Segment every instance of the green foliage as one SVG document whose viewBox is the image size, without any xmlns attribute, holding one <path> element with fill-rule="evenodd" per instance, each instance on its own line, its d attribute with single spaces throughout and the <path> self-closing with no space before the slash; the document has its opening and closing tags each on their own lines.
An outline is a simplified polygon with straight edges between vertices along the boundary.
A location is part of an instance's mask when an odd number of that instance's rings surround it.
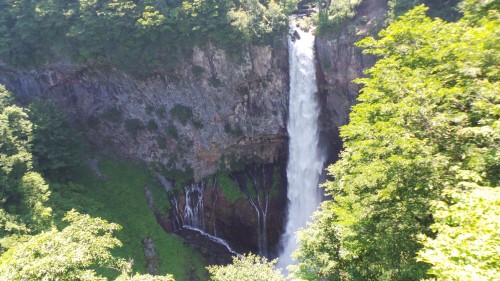
<svg viewBox="0 0 500 281">
<path fill-rule="evenodd" d="M 438 17 L 448 21 L 454 21 L 458 20 L 461 16 L 458 5 L 462 0 L 390 0 L 388 4 L 389 4 L 389 12 L 387 18 L 388 22 L 392 22 L 399 16 L 418 5 L 424 4 L 429 7 L 429 16 L 434 17 Z"/>
<path fill-rule="evenodd" d="M 33 172 L 27 172 L 22 178 L 19 186 L 19 190 L 22 195 L 22 199 L 20 212 L 28 215 L 27 221 L 28 221 L 35 225 L 38 230 L 44 229 L 50 222 L 52 212 L 51 208 L 46 206 L 46 202 L 48 201 L 50 194 L 49 188 L 40 174 Z"/>
<path fill-rule="evenodd" d="M 132 273 L 132 264 L 130 263 L 124 263 L 121 269 L 122 269 L 122 274 L 114 281 L 175 281 L 175 280 L 172 275 L 169 274 L 165 276 L 159 276 L 155 275 L 155 276 L 147 274 L 144 275 L 136 273 Z"/>
<path fill-rule="evenodd" d="M 70 170 L 78 167 L 81 160 L 83 146 L 82 137 L 78 132 L 70 127 L 65 117 L 55 106 L 53 102 L 36 100 L 32 103 L 29 108 L 30 119 L 33 124 L 32 137 L 32 151 L 36 168 L 46 176 L 62 179 L 67 178 Z"/>
<path fill-rule="evenodd" d="M 7 0 L 0 3 L 0 58 L 12 64 L 20 66 L 36 66 L 55 59 L 69 59 L 73 61 L 107 66 L 112 65 L 138 75 L 144 75 L 174 67 L 183 49 L 189 49 L 196 45 L 211 41 L 226 49 L 232 49 L 250 41 L 259 42 L 269 42 L 269 38 L 277 34 L 283 34 L 287 27 L 287 18 L 297 0 L 243 0 L 185 0 L 171 1 L 89 0 L 74 1 L 54 0 L 21 1 L 17 0 Z M 240 19 L 242 14 L 250 19 L 250 25 L 241 25 L 246 20 Z"/>
<path fill-rule="evenodd" d="M 165 128 L 166 133 L 172 137 L 177 140 L 179 139 L 179 134 L 177 128 L 174 124 L 170 124 Z"/>
<path fill-rule="evenodd" d="M 419 257 L 424 261 L 433 264 L 430 274 L 440 280 L 496 280 L 500 278 L 498 247 L 500 242 L 500 188 L 470 186 L 471 190 L 463 192 L 450 190 L 448 195 L 452 200 L 452 205 L 442 201 L 435 201 L 434 216 L 436 222 L 431 228 L 439 235 L 434 239 L 422 236 L 424 247 L 419 253 Z"/>
<path fill-rule="evenodd" d="M 176 104 L 170 111 L 170 116 L 171 114 L 172 118 L 176 119 L 181 122 L 182 125 L 187 125 L 187 122 L 193 118 L 193 116 L 192 109 L 186 106 L 180 104 Z"/>
<path fill-rule="evenodd" d="M 318 34 L 332 33 L 338 31 L 340 27 L 344 26 L 346 21 L 355 17 L 357 8 L 364 0 L 336 0 L 338 1 L 333 1 L 325 8 L 320 9 L 317 13 L 313 14 L 312 19 L 317 27 Z M 424 4 L 429 7 L 429 16 L 434 17 L 439 17 L 446 20 L 453 21 L 458 20 L 461 15 L 457 4 L 462 0 L 388 0 L 389 11 L 387 17 L 387 22 L 393 22 L 396 18 L 418 5 Z"/>
<path fill-rule="evenodd" d="M 156 276 L 132 274 L 132 266 L 123 259 L 112 256 L 111 249 L 122 245 L 120 241 L 112 235 L 121 228 L 118 224 L 110 223 L 99 218 L 93 218 L 87 215 L 83 215 L 71 209 L 62 220 L 70 224 L 61 230 L 53 228 L 40 234 L 31 237 L 25 242 L 18 243 L 0 256 L 0 278 L 6 280 L 109 280 L 95 272 L 100 268 L 107 268 L 123 272 L 116 280 L 132 280 L 173 281 L 173 276 Z"/>
<path fill-rule="evenodd" d="M 147 124 L 147 126 L 146 126 L 149 131 L 156 131 L 158 129 L 158 125 L 157 124 L 153 119 L 150 119 Z"/>
<path fill-rule="evenodd" d="M 157 183 L 144 165 L 123 162 L 109 159 L 101 160 L 98 168 L 103 178 L 98 177 L 86 166 L 73 175 L 73 183 L 61 184 L 51 184 L 53 188 L 50 205 L 58 217 L 63 212 L 69 209 L 74 208 L 83 213 L 115 222 L 123 226 L 122 230 L 116 233 L 116 238 L 123 243 L 122 247 L 113 249 L 112 253 L 114 257 L 126 260 L 133 258 L 133 271 L 143 274 L 147 273 L 143 247 L 141 240 L 149 236 L 154 242 L 156 253 L 159 260 L 158 274 L 173 274 L 177 280 L 188 280 L 191 274 L 202 280 L 206 280 L 205 262 L 201 256 L 184 244 L 183 240 L 174 235 L 166 234 L 156 220 L 155 216 L 148 207 L 144 193 L 144 188 L 147 187 L 153 194 L 155 206 L 162 212 L 168 208 L 168 199 L 162 186 Z M 104 270 L 96 271 L 106 277 L 113 280 L 119 273 L 115 270 Z M 189 268 L 196 268 L 195 272 L 188 272 Z M 132 278 L 133 274 L 127 274 L 128 278 Z M 130 272 L 124 269 L 120 265 L 120 270 Z"/>
<path fill-rule="evenodd" d="M 278 260 L 269 261 L 265 258 L 249 253 L 240 258 L 236 257 L 233 257 L 233 263 L 226 266 L 213 266 L 207 267 L 210 274 L 210 280 L 217 281 L 232 281 L 236 280 L 243 281 L 252 281 L 256 280 L 269 281 L 284 281 L 286 280 L 279 270 L 275 269 L 274 266 Z"/>
<path fill-rule="evenodd" d="M 136 258 L 135 270 L 146 272 L 143 246 L 139 242 L 145 237 L 152 237 L 157 247 L 157 256 L 162 262 L 157 272 L 164 273 L 171 271 L 183 280 L 193 272 L 187 272 L 186 268 L 198 268 L 196 274 L 200 279 L 205 277 L 203 259 L 175 238 L 166 234 L 157 223 L 146 202 L 136 198 L 144 198 L 143 187 L 147 185 L 149 189 L 157 198 L 156 207 L 160 210 L 165 210 L 167 199 L 159 196 L 165 192 L 162 187 L 151 181 L 151 177 L 143 167 L 122 165 L 115 163 L 106 163 L 100 176 L 108 180 L 104 182 L 84 167 L 71 173 L 72 179 L 77 183 L 50 183 L 53 190 L 50 200 L 51 191 L 41 175 L 33 171 L 31 161 L 32 157 L 30 148 L 32 129 L 27 113 L 21 108 L 11 104 L 10 94 L 0 84 L 0 268 L 0 280 L 103 280 L 120 275 L 118 280 L 172 280 L 171 276 L 151 276 L 132 273 L 132 266 L 124 259 Z M 72 211 L 68 212 L 62 222 L 58 220 L 66 211 L 74 208 L 125 224 L 125 229 L 114 237 L 114 232 L 119 229 L 119 225 Z M 58 117 L 45 112 L 50 118 L 37 118 L 47 122 L 55 118 L 54 130 L 65 130 L 58 126 Z M 126 243 L 124 248 L 114 249 L 121 244 L 118 237 Z M 33 111 L 42 110 L 39 103 L 33 107 Z M 47 116 L 38 112 L 30 112 L 39 116 Z M 46 142 L 50 148 L 54 143 Z M 54 225 L 60 226 L 60 231 Z"/>
<path fill-rule="evenodd" d="M 228 17 L 231 22 L 231 25 L 240 33 L 241 39 L 246 42 L 255 41 L 263 43 L 269 43 L 272 36 L 276 31 L 283 31 L 288 30 L 288 24 L 287 15 L 291 13 L 295 8 L 297 0 L 286 0 L 278 1 L 272 0 L 268 1 L 248 0 L 239 1 L 239 4 L 228 12 Z"/>
<path fill-rule="evenodd" d="M 200 66 L 197 65 L 193 65 L 192 69 L 192 73 L 197 77 L 200 77 L 204 72 L 204 68 Z"/>
<path fill-rule="evenodd" d="M 500 100 L 498 93 L 499 85 L 498 9 L 476 15 L 474 9 L 465 10 L 464 19 L 455 23 L 447 23 L 439 19 L 433 20 L 425 15 L 426 9 L 420 5 L 380 32 L 380 39 L 366 38 L 357 44 L 367 52 L 382 58 L 367 73 L 370 77 L 357 80 L 365 86 L 350 116 L 350 123 L 341 129 L 341 135 L 344 140 L 344 150 L 339 161 L 328 169 L 335 180 L 325 183 L 326 191 L 333 199 L 324 203 L 313 224 L 299 236 L 302 245 L 295 255 L 300 263 L 291 270 L 297 278 L 309 280 L 325 279 L 334 280 L 417 280 L 428 277 L 427 272 L 432 265 L 426 262 L 438 262 L 430 273 L 446 274 L 438 256 L 436 260 L 425 254 L 425 259 L 417 260 L 417 254 L 423 246 L 432 249 L 443 246 L 442 242 L 430 244 L 436 235 L 435 230 L 441 231 L 446 236 L 449 231 L 438 208 L 435 214 L 431 208 L 438 201 L 450 202 L 450 194 L 461 194 L 467 197 L 468 190 L 490 186 L 498 188 L 499 174 L 498 142 L 500 138 L 498 115 Z M 490 276 L 489 272 L 495 265 L 487 264 L 478 266 L 477 271 L 487 268 L 480 276 Z M 463 252 L 456 237 L 452 237 L 456 248 L 438 251 Z M 464 260 L 475 262 L 474 253 L 468 253 Z M 482 7 L 483 1 L 469 1 L 475 7 Z M 460 210 L 460 205 L 449 204 L 448 208 Z M 429 236 L 422 246 L 418 237 Z M 459 270 L 468 270 L 464 267 L 447 265 Z M 456 276 L 467 276 L 466 272 L 455 272 Z M 468 209 L 473 220 L 474 210 Z M 431 227 L 436 216 L 437 224 Z M 485 248 L 485 257 L 490 256 Z"/>
<path fill-rule="evenodd" d="M 221 173 L 217 175 L 218 179 L 218 183 L 221 189 L 223 195 L 229 202 L 233 203 L 240 199 L 245 199 L 246 195 L 241 191 L 236 182 L 231 179 L 227 173 Z"/>
<path fill-rule="evenodd" d="M 193 181 L 194 173 L 193 169 L 187 165 L 184 165 L 186 166 L 180 169 L 175 167 L 167 170 L 165 173 L 166 178 L 174 182 L 175 184 L 178 188 L 182 188 L 188 184 L 189 183 Z"/>
<path fill-rule="evenodd" d="M 74 211 L 69 211 L 64 220 L 71 224 L 60 231 L 53 229 L 31 237 L 29 241 L 17 245 L 11 248 L 0 257 L 0 276 L 2 280 L 106 280 L 96 273 L 92 266 L 99 266 L 112 267 L 115 260 L 111 254 L 110 250 L 121 245 L 120 241 L 113 237 L 113 232 L 119 229 L 118 225 L 96 218 L 92 218 L 87 215 L 82 215 Z"/>
<path fill-rule="evenodd" d="M 343 25 L 346 20 L 355 17 L 355 10 L 359 4 L 360 5 L 363 0 L 339 0 L 335 1 L 331 1 L 328 7 L 320 9 L 318 13 L 314 14 L 314 20 L 316 24 L 318 33 L 321 34 L 330 32 L 338 30 L 339 27 Z"/>
<path fill-rule="evenodd" d="M 490 11 L 494 10 L 498 11 L 500 8 L 500 3 L 495 0 L 463 0 L 460 4 L 461 9 L 464 13 L 466 20 L 472 23 L 475 23 L 488 15 Z"/>
<path fill-rule="evenodd" d="M 3 95 L 0 105 L 2 105 L 2 110 L 0 114 L 0 150 L 1 156 L 0 161 L 0 183 L 2 192 L 11 192 L 17 188 L 18 182 L 26 172 L 32 169 L 32 156 L 30 150 L 29 144 L 31 140 L 31 135 L 32 125 L 23 109 L 8 103 L 8 98 L 10 94 L 1 86 L 0 91 Z"/>
<path fill-rule="evenodd" d="M 32 124 L 29 120 L 26 112 L 21 108 L 11 104 L 12 100 L 10 93 L 0 84 L 0 209 L 0 241 L 2 247 L 13 244 L 16 239 L 14 235 L 22 235 L 30 232 L 42 230 L 50 221 L 51 209 L 47 208 L 45 204 L 50 193 L 42 177 L 37 173 L 33 171 L 31 147 L 32 135 Z"/>
</svg>

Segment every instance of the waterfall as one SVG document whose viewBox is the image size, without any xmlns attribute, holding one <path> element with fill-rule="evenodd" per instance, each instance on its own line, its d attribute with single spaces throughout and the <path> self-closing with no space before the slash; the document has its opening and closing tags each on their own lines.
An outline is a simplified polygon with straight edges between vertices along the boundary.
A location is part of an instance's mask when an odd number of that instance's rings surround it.
<svg viewBox="0 0 500 281">
<path fill-rule="evenodd" d="M 184 187 L 185 193 L 184 223 L 184 224 L 203 230 L 205 229 L 205 219 L 203 201 L 203 193 L 206 185 L 203 181 L 198 184 L 193 184 Z"/>
<path fill-rule="evenodd" d="M 197 228 L 186 225 L 185 224 L 184 228 L 198 233 L 210 240 L 225 247 L 227 250 L 227 251 L 236 256 L 241 257 L 241 255 L 231 248 L 227 241 L 218 237 L 214 235 L 212 235 L 204 231 Z"/>
<path fill-rule="evenodd" d="M 182 229 L 198 233 L 206 239 L 216 243 L 225 247 L 230 254 L 240 257 L 240 255 L 230 247 L 229 243 L 223 239 L 216 236 L 216 222 L 215 215 L 212 222 L 213 224 L 213 230 L 214 234 L 207 233 L 205 227 L 204 196 L 204 192 L 207 187 L 206 181 L 202 181 L 199 183 L 193 183 L 184 187 L 185 202 L 182 216 L 179 210 L 179 200 L 177 196 L 172 196 L 170 200 L 172 205 L 173 217 L 173 226 L 176 232 L 183 231 Z M 217 178 L 215 175 L 214 180 L 213 188 L 217 187 Z"/>
<path fill-rule="evenodd" d="M 287 166 L 287 179 L 288 183 L 287 194 L 289 202 L 287 222 L 285 232 L 281 239 L 283 250 L 277 267 L 284 268 L 293 263 L 291 255 L 298 246 L 295 234 L 298 229 L 305 227 L 311 216 L 321 202 L 321 191 L 318 186 L 325 160 L 318 148 L 319 137 L 318 126 L 319 106 L 315 96 L 317 91 L 314 54 L 314 35 L 294 28 L 292 23 L 292 35 L 288 42 L 289 48 L 290 82 L 289 115 L 287 128 L 289 136 L 289 158 Z"/>
</svg>

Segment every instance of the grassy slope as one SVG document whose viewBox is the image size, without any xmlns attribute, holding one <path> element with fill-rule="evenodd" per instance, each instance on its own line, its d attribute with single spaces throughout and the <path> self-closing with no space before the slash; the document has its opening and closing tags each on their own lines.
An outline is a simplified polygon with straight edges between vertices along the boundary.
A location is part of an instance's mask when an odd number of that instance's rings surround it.
<svg viewBox="0 0 500 281">
<path fill-rule="evenodd" d="M 160 185 L 154 182 L 144 166 L 116 161 L 104 160 L 100 165 L 100 170 L 108 179 L 102 180 L 98 178 L 88 169 L 83 169 L 73 178 L 74 182 L 67 185 L 53 185 L 52 203 L 54 210 L 60 210 L 55 215 L 61 215 L 67 210 L 74 208 L 83 213 L 87 213 L 93 216 L 101 217 L 121 225 L 123 229 L 116 235 L 122 241 L 123 247 L 115 250 L 114 255 L 129 259 L 134 258 L 134 270 L 144 273 L 146 264 L 141 240 L 148 236 L 153 239 L 160 262 L 159 274 L 173 273 L 177 280 L 188 280 L 190 273 L 196 268 L 195 274 L 202 280 L 208 279 L 204 269 L 205 263 L 201 255 L 184 245 L 181 239 L 173 235 L 166 234 L 156 222 L 154 216 L 147 205 L 143 190 L 145 186 L 151 189 L 155 195 L 155 202 L 161 209 L 166 206 L 167 198 Z M 112 273 L 105 272 L 106 276 Z"/>
<path fill-rule="evenodd" d="M 246 196 L 240 189 L 236 183 L 232 180 L 229 177 L 226 173 L 221 173 L 218 177 L 218 182 L 224 196 L 229 202 L 233 203 L 242 198 L 246 198 Z"/>
</svg>

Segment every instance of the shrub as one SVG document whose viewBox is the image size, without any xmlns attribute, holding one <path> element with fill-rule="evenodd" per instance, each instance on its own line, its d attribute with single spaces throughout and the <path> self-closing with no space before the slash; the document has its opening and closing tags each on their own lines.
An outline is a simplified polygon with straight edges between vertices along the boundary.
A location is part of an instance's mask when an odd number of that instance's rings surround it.
<svg viewBox="0 0 500 281">
<path fill-rule="evenodd" d="M 136 118 L 132 118 L 134 119 L 129 119 L 125 120 L 125 124 L 124 124 L 126 129 L 134 138 L 134 140 L 137 136 L 138 131 L 143 130 L 145 127 L 141 120 Z"/>
<path fill-rule="evenodd" d="M 170 111 L 171 116 L 181 122 L 181 124 L 186 125 L 189 120 L 193 117 L 192 109 L 188 107 L 180 104 L 176 104 Z"/>
<path fill-rule="evenodd" d="M 166 114 L 166 110 L 164 106 L 159 107 L 156 111 L 156 114 L 159 118 L 164 119 Z"/>
<path fill-rule="evenodd" d="M 202 120 L 201 120 L 197 118 L 196 118 L 193 120 L 192 121 L 193 126 L 197 129 L 201 129 L 204 128 L 204 124 L 203 124 Z"/>
<path fill-rule="evenodd" d="M 158 126 L 156 122 L 152 119 L 150 119 L 147 124 L 147 129 L 150 131 L 156 131 L 158 128 Z"/>
<path fill-rule="evenodd" d="M 105 110 L 102 114 L 102 118 L 110 122 L 116 122 L 114 123 L 121 122 L 123 118 L 123 114 L 121 110 L 117 108 L 113 107 L 114 108 L 109 108 Z"/>
<path fill-rule="evenodd" d="M 197 77 L 200 77 L 204 72 L 204 68 L 200 66 L 197 65 L 193 65 L 192 69 L 192 73 Z"/>
<path fill-rule="evenodd" d="M 177 140 L 179 139 L 179 134 L 177 129 L 175 125 L 174 124 L 170 124 L 165 128 L 166 133 L 172 137 Z"/>
</svg>

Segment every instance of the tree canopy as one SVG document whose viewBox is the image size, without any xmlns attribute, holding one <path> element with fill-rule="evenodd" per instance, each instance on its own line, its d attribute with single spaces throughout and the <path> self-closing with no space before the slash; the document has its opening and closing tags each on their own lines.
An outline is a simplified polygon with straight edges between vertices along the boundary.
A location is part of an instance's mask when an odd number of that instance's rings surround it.
<svg viewBox="0 0 500 281">
<path fill-rule="evenodd" d="M 341 129 L 344 147 L 340 160 L 327 170 L 334 179 L 325 184 L 326 191 L 333 198 L 324 203 L 313 224 L 299 234 L 301 246 L 294 256 L 300 261 L 292 270 L 296 278 L 308 280 L 417 280 L 434 276 L 444 279 L 460 276 L 460 280 L 474 280 L 474 276 L 484 280 L 492 280 L 499 275 L 497 260 L 491 257 L 491 249 L 498 246 L 498 236 L 490 232 L 493 226 L 483 223 L 497 219 L 499 207 L 497 193 L 500 176 L 498 146 L 500 138 L 499 105 L 499 35 L 498 1 L 466 0 L 463 5 L 464 19 L 454 23 L 427 17 L 425 7 L 419 6 L 402 16 L 379 34 L 380 39 L 366 38 L 357 44 L 367 52 L 381 58 L 367 73 L 369 77 L 356 80 L 364 86 L 350 116 L 350 123 Z M 470 230 L 470 244 L 462 245 L 463 234 Z M 485 207 L 485 196 L 491 196 L 491 205 Z M 473 272 L 467 273 L 469 266 L 477 266 Z M 480 210 L 484 221 L 477 221 Z M 478 209 L 470 209 L 463 206 L 473 206 Z M 455 257 L 456 253 L 467 257 Z"/>
<path fill-rule="evenodd" d="M 42 176 L 33 169 L 31 149 L 32 131 L 32 125 L 25 110 L 13 104 L 10 94 L 3 85 L 0 85 L 0 239 L 0 247 L 10 244 L 9 239 L 5 240 L 6 236 L 27 234 L 32 231 L 38 231 L 46 227 L 51 215 L 51 209 L 44 205 L 48 199 L 50 192 Z"/>
<path fill-rule="evenodd" d="M 110 250 L 123 244 L 114 235 L 121 227 L 100 218 L 93 218 L 88 215 L 81 214 L 73 210 L 68 212 L 63 220 L 67 225 L 60 230 L 56 227 L 51 208 L 46 205 L 50 195 L 49 186 L 39 172 L 32 165 L 32 147 L 39 148 L 38 153 L 49 157 L 47 169 L 52 172 L 71 163 L 64 155 L 60 155 L 54 147 L 61 140 L 66 140 L 66 136 L 56 136 L 67 128 L 61 125 L 62 116 L 40 109 L 41 104 L 34 105 L 32 114 L 40 118 L 34 118 L 42 131 L 48 127 L 54 129 L 56 137 L 42 140 L 32 135 L 42 134 L 33 130 L 33 125 L 25 109 L 14 105 L 10 93 L 0 84 L 0 280 L 108 280 L 96 272 L 100 268 L 110 268 L 121 274 L 117 280 L 124 281 L 173 281 L 173 276 L 152 276 L 132 273 L 131 265 L 123 259 L 114 257 Z M 51 155 L 57 156 L 52 160 Z M 54 120 L 54 124 L 47 124 Z M 63 150 L 65 145 L 61 143 Z"/>
<path fill-rule="evenodd" d="M 34 166 L 46 176 L 58 179 L 66 179 L 71 170 L 79 166 L 81 157 L 83 143 L 81 135 L 69 125 L 63 113 L 58 110 L 53 102 L 49 100 L 45 101 L 39 100 L 34 100 L 29 107 L 29 119 L 33 124 L 31 141 Z"/>
<path fill-rule="evenodd" d="M 287 16 L 292 10 L 297 0 L 175 0 L 163 1 L 153 0 L 141 1 L 119 0 L 35 0 L 8 0 L 0 2 L 0 58 L 9 63 L 20 66 L 35 66 L 52 60 L 112 65 L 130 72 L 142 74 L 172 68 L 184 50 L 188 49 L 195 45 L 211 41 L 220 47 L 230 50 L 250 41 L 269 44 L 273 36 L 287 30 Z"/>
<path fill-rule="evenodd" d="M 356 15 L 357 8 L 363 3 L 363 0 L 336 0 L 338 1 L 319 2 L 320 6 L 319 11 L 313 15 L 313 19 L 315 22 L 319 34 L 327 34 L 334 33 L 340 29 L 338 28 L 345 26 L 348 19 L 353 19 Z M 416 6 L 423 4 L 430 7 L 429 14 L 433 17 L 438 17 L 447 20 L 457 20 L 460 16 L 460 12 L 457 5 L 461 0 L 389 0 L 388 3 L 389 9 L 387 13 L 387 21 L 390 22 L 399 16 Z"/>
<path fill-rule="evenodd" d="M 112 236 L 114 230 L 120 229 L 118 225 L 71 211 L 66 215 L 65 220 L 71 224 L 60 231 L 54 228 L 32 237 L 26 242 L 18 244 L 12 247 L 0 257 L 0 277 L 5 280 L 105 280 L 98 276 L 90 266 L 95 265 L 112 267 L 114 260 L 109 250 L 122 244 Z"/>
<path fill-rule="evenodd" d="M 211 280 L 216 281 L 235 281 L 233 280 L 246 281 L 262 280 L 271 281 L 284 281 L 286 280 L 279 270 L 274 268 L 277 260 L 269 261 L 265 258 L 250 253 L 240 257 L 233 257 L 233 263 L 226 266 L 211 266 L 207 268 L 211 276 Z"/>
</svg>

